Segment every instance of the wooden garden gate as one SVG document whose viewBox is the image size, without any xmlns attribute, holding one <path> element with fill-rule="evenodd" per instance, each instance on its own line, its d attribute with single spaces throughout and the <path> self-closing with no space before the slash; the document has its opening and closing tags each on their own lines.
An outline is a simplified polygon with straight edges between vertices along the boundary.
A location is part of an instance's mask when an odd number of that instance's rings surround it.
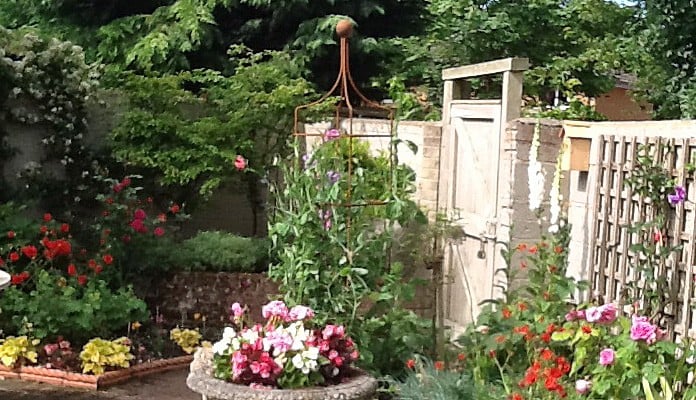
<svg viewBox="0 0 696 400">
<path fill-rule="evenodd" d="M 438 299 L 439 320 L 452 328 L 455 334 L 476 317 L 481 301 L 494 297 L 494 271 L 502 266 L 497 243 L 508 238 L 498 238 L 499 197 L 502 192 L 499 183 L 502 143 L 507 122 L 520 117 L 523 73 L 529 66 L 528 60 L 523 58 L 509 58 L 484 63 L 447 69 L 441 73 L 444 81 L 443 128 L 441 148 L 440 179 L 438 210 L 454 218 L 463 230 L 465 240 L 449 244 L 445 252 L 441 290 Z M 468 78 L 502 74 L 502 97 L 497 100 L 483 100 L 469 99 Z"/>
</svg>

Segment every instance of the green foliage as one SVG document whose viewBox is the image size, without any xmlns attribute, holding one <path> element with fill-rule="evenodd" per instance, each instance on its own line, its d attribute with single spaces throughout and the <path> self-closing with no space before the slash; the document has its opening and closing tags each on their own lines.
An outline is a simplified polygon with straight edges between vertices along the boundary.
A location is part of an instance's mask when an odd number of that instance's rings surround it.
<svg viewBox="0 0 696 400">
<path fill-rule="evenodd" d="M 307 82 L 298 77 L 298 72 L 285 53 L 265 53 L 256 55 L 248 55 L 238 64 L 234 74 L 228 77 L 211 70 L 200 70 L 158 77 L 130 76 L 125 86 L 130 102 L 129 109 L 110 137 L 115 157 L 133 167 L 142 169 L 166 187 L 183 188 L 205 197 L 234 175 L 233 163 L 238 154 L 242 154 L 249 160 L 250 166 L 261 173 L 272 157 L 283 153 L 287 139 L 276 132 L 290 132 L 293 106 L 302 102 L 311 91 Z"/>
<path fill-rule="evenodd" d="M 367 143 L 337 138 L 317 146 L 305 158 L 296 145 L 293 159 L 281 165 L 282 185 L 273 188 L 275 207 L 268 231 L 272 244 L 271 254 L 277 262 L 271 265 L 268 276 L 279 281 L 287 303 L 308 305 L 317 315 L 344 326 L 357 338 L 364 366 L 377 369 L 384 374 L 403 371 L 403 364 L 394 365 L 394 354 L 404 355 L 427 350 L 428 342 L 426 325 L 411 313 L 399 310 L 399 305 L 413 296 L 412 289 L 403 284 L 403 267 L 398 264 L 388 265 L 395 227 L 422 222 L 423 216 L 409 196 L 414 192 L 413 171 L 402 165 L 395 165 L 391 171 L 389 158 L 385 155 L 371 156 Z M 352 203 L 363 206 L 344 207 L 349 189 Z M 385 201 L 386 205 L 370 206 L 370 201 Z M 353 174 L 351 180 L 347 178 L 349 163 Z M 352 158 L 348 158 L 348 146 L 352 146 Z M 350 230 L 346 227 L 350 216 Z"/>
<path fill-rule="evenodd" d="M 403 50 L 403 56 L 394 55 L 390 68 L 399 71 L 407 77 L 407 82 L 425 82 L 434 93 L 440 93 L 440 70 L 444 68 L 508 57 L 528 57 L 533 67 L 526 75 L 525 91 L 545 99 L 548 92 L 564 87 L 567 80 L 576 79 L 582 83 L 577 90 L 593 95 L 609 89 L 613 83 L 612 73 L 622 67 L 615 43 L 630 25 L 632 10 L 604 0 L 535 0 L 525 1 L 505 0 L 485 1 L 430 0 L 428 4 L 428 27 L 426 35 L 394 40 L 394 45 Z M 483 96 L 500 83 L 489 79 L 472 81 L 472 90 L 476 95 Z"/>
<path fill-rule="evenodd" d="M 0 87 L 0 104 L 5 104 L 1 112 L 2 119 L 29 125 L 41 125 L 47 132 L 36 145 L 41 146 L 46 156 L 34 161 L 34 165 L 25 172 L 26 186 L 33 188 L 35 183 L 40 183 L 40 193 L 33 193 L 23 190 L 25 196 L 49 200 L 56 206 L 72 205 L 84 198 L 90 198 L 89 180 L 98 167 L 94 162 L 95 157 L 85 146 L 84 137 L 86 129 L 87 103 L 98 85 L 96 67 L 86 63 L 82 49 L 71 42 L 42 38 L 33 30 L 10 31 L 0 27 L 0 75 L 6 76 Z M 62 164 L 65 174 L 54 172 L 56 163 Z"/>
<path fill-rule="evenodd" d="M 25 292 L 15 286 L 7 288 L 0 299 L 0 306 L 4 314 L 12 316 L 0 321 L 3 331 L 8 334 L 30 334 L 38 339 L 51 338 L 62 336 L 76 343 L 83 343 L 95 336 L 113 337 L 114 334 L 124 331 L 130 322 L 147 318 L 146 305 L 134 295 L 131 289 L 110 290 L 104 281 L 91 280 L 83 287 L 68 285 L 65 279 L 41 270 L 36 278 L 36 288 L 30 292 Z"/>
<path fill-rule="evenodd" d="M 264 239 L 243 237 L 229 233 L 212 231 L 214 232 L 200 232 L 195 236 L 182 242 L 174 251 L 171 257 L 172 263 L 180 268 L 200 271 L 221 272 L 258 272 L 263 271 L 267 268 L 268 254 L 268 242 Z"/>
<path fill-rule="evenodd" d="M 26 336 L 15 337 L 11 336 L 0 340 L 0 362 L 7 367 L 14 367 L 21 366 L 24 362 L 36 363 L 38 355 L 36 351 L 35 346 L 39 344 L 39 341 L 35 339 L 30 339 Z"/>
<path fill-rule="evenodd" d="M 134 357 L 130 352 L 130 341 L 124 337 L 121 338 L 111 341 L 99 338 L 95 338 L 86 343 L 80 354 L 80 358 L 82 362 L 83 374 L 91 373 L 95 375 L 103 375 L 107 370 L 117 368 L 129 368 L 130 362 Z"/>
<path fill-rule="evenodd" d="M 390 381 L 393 390 L 398 399 L 409 400 L 490 400 L 503 398 L 504 394 L 491 383 L 484 386 L 478 386 L 461 364 L 445 370 L 441 361 L 437 369 L 432 361 L 425 359 L 414 360 L 413 369 L 403 381 Z"/>
<path fill-rule="evenodd" d="M 696 64 L 693 53 L 693 38 L 696 33 L 696 10 L 692 1 L 686 0 L 673 1 L 657 0 L 648 2 L 640 2 L 641 7 L 638 11 L 645 17 L 633 36 L 627 39 L 626 46 L 632 57 L 632 70 L 638 74 L 642 88 L 646 90 L 648 99 L 655 105 L 655 114 L 660 119 L 680 118 L 696 118 L 696 102 L 694 95 L 696 91 Z"/>
<path fill-rule="evenodd" d="M 627 302 L 640 301 L 647 315 L 660 314 L 673 301 L 664 293 L 672 293 L 676 291 L 671 280 L 664 274 L 670 258 L 677 252 L 681 250 L 682 246 L 672 244 L 666 236 L 675 212 L 667 201 L 670 192 L 675 190 L 675 182 L 670 173 L 659 161 L 675 150 L 667 146 L 640 145 L 633 169 L 624 181 L 624 186 L 628 188 L 642 200 L 649 201 L 650 206 L 645 208 L 643 220 L 631 223 L 627 228 L 631 239 L 630 250 L 638 255 L 634 260 L 634 266 L 641 277 L 642 282 L 635 280 L 627 284 L 622 294 Z"/>
</svg>

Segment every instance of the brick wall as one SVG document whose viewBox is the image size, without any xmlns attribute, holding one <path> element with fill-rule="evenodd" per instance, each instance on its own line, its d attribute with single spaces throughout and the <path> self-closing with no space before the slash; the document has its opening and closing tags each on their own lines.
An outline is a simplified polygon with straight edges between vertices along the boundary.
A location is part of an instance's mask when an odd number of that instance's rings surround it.
<svg viewBox="0 0 696 400">
<path fill-rule="evenodd" d="M 539 240 L 543 234 L 548 231 L 549 223 L 549 199 L 554 173 L 557 167 L 558 157 L 563 145 L 563 140 L 560 134 L 562 129 L 562 122 L 553 120 L 540 120 L 540 144 L 537 157 L 541 164 L 542 172 L 544 176 L 544 194 L 539 213 L 529 210 L 529 180 L 528 171 L 532 141 L 537 119 L 518 119 L 510 123 L 507 128 L 503 145 L 505 150 L 502 162 L 506 167 L 501 177 L 504 181 L 506 189 L 499 194 L 503 208 L 500 214 L 500 227 L 501 237 L 508 237 L 513 247 L 521 243 L 532 243 Z M 517 281 L 508 283 L 513 287 L 522 285 L 527 281 L 524 272 L 520 271 Z M 521 259 L 518 255 L 512 262 L 512 268 L 519 268 Z M 563 199 L 568 197 L 561 185 Z"/>
</svg>

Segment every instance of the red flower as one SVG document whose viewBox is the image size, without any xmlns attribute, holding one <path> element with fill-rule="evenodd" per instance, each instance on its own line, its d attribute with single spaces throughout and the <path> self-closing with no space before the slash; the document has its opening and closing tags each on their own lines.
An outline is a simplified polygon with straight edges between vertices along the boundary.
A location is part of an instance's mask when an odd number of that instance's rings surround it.
<svg viewBox="0 0 696 400">
<path fill-rule="evenodd" d="M 502 310 L 502 313 L 503 319 L 508 319 L 512 316 L 512 312 L 506 307 L 505 306 Z"/>
<path fill-rule="evenodd" d="M 160 222 L 165 222 L 167 221 L 167 217 L 166 214 L 162 213 L 160 213 L 157 218 Z"/>
<path fill-rule="evenodd" d="M 587 334 L 591 334 L 592 333 L 592 329 L 590 325 L 584 324 L 582 327 L 582 329 L 583 333 Z"/>
<path fill-rule="evenodd" d="M 68 233 L 70 229 L 70 228 L 69 224 L 65 223 L 64 223 L 62 224 L 61 225 L 61 229 L 60 227 L 61 232 L 66 233 Z"/>
<path fill-rule="evenodd" d="M 38 253 L 37 247 L 30 245 L 27 246 L 24 246 L 21 250 L 24 255 L 28 258 L 32 259 L 36 257 Z"/>
<path fill-rule="evenodd" d="M 500 344 L 504 343 L 506 339 L 504 335 L 497 335 L 495 338 L 496 343 Z"/>
<path fill-rule="evenodd" d="M 134 219 L 137 220 L 144 220 L 148 217 L 143 209 L 137 209 L 134 213 Z"/>
<path fill-rule="evenodd" d="M 155 236 L 157 236 L 159 237 L 164 235 L 165 233 L 165 232 L 164 228 L 160 227 L 156 227 L 153 232 Z"/>
<path fill-rule="evenodd" d="M 141 219 L 134 219 L 130 224 L 131 228 L 135 231 L 139 233 L 146 233 L 148 229 L 146 227 Z"/>
<path fill-rule="evenodd" d="M 412 369 L 414 368 L 416 363 L 414 359 L 408 359 L 406 362 L 406 367 L 410 369 Z"/>
<path fill-rule="evenodd" d="M 548 325 L 545 331 L 545 333 L 553 333 L 556 329 L 556 328 L 555 324 L 552 323 Z"/>
<path fill-rule="evenodd" d="M 16 285 L 22 284 L 22 283 L 28 279 L 28 272 L 27 274 L 26 271 L 20 274 L 16 274 L 11 276 L 11 284 Z"/>
<path fill-rule="evenodd" d="M 88 279 L 86 275 L 79 275 L 77 278 L 78 283 L 83 286 L 86 284 Z"/>
<path fill-rule="evenodd" d="M 103 271 L 103 267 L 101 265 L 97 265 L 94 269 L 95 274 L 99 274 Z"/>
<path fill-rule="evenodd" d="M 102 258 L 102 259 L 106 265 L 111 265 L 113 262 L 113 256 L 109 254 L 105 254 Z"/>
<path fill-rule="evenodd" d="M 69 264 L 67 268 L 67 272 L 69 276 L 74 276 L 77 274 L 77 270 L 75 265 L 73 264 Z"/>
<path fill-rule="evenodd" d="M 554 252 L 557 254 L 561 254 L 563 252 L 563 248 L 561 246 L 557 246 L 554 248 Z"/>
<path fill-rule="evenodd" d="M 9 255 L 10 260 L 11 262 L 15 262 L 19 260 L 20 256 L 17 252 L 11 252 Z"/>
<path fill-rule="evenodd" d="M 52 215 L 49 213 L 45 213 L 43 216 L 43 220 L 46 222 L 48 222 L 52 220 Z"/>
<path fill-rule="evenodd" d="M 97 263 L 94 259 L 90 259 L 89 261 L 88 259 L 88 267 L 93 269 L 94 268 L 96 267 Z"/>
<path fill-rule="evenodd" d="M 464 361 L 466 357 L 465 354 L 461 353 L 460 352 L 457 356 L 458 360 L 460 361 Z"/>
<path fill-rule="evenodd" d="M 0 266 L 4 265 L 5 263 L 5 262 L 2 258 L 1 256 L 0 259 Z"/>
<path fill-rule="evenodd" d="M 529 253 L 534 254 L 535 254 L 539 251 L 538 250 L 537 246 L 531 246 L 529 249 Z"/>
<path fill-rule="evenodd" d="M 540 335 L 540 338 L 543 342 L 548 343 L 551 341 L 551 334 L 546 332 L 545 332 Z"/>
<path fill-rule="evenodd" d="M 180 206 L 178 204 L 174 204 L 170 207 L 170 211 L 174 214 L 178 213 L 180 210 Z"/>
<path fill-rule="evenodd" d="M 525 243 L 521 243 L 517 245 L 517 250 L 520 251 L 525 251 L 527 249 L 527 245 Z"/>
<path fill-rule="evenodd" d="M 436 361 L 434 364 L 434 368 L 439 371 L 440 371 L 444 370 L 444 366 L 445 366 L 443 361 Z"/>
<path fill-rule="evenodd" d="M 72 250 L 70 242 L 60 239 L 55 241 L 51 241 L 45 238 L 42 241 L 43 245 L 48 249 L 44 253 L 48 259 L 52 259 L 59 256 L 69 256 Z"/>
<path fill-rule="evenodd" d="M 528 308 L 528 306 L 523 302 L 519 302 L 518 305 L 518 310 L 522 312 L 527 310 Z"/>
<path fill-rule="evenodd" d="M 522 326 L 518 326 L 513 328 L 513 332 L 519 334 L 526 335 L 530 333 L 530 330 L 528 325 L 524 325 Z"/>
<path fill-rule="evenodd" d="M 546 348 L 547 349 L 542 350 L 541 354 L 541 358 L 546 361 L 549 361 L 553 359 L 554 355 L 554 354 L 550 349 Z"/>
<path fill-rule="evenodd" d="M 48 230 L 47 226 L 42 226 L 40 227 L 40 231 L 42 234 L 46 234 L 48 231 Z"/>
<path fill-rule="evenodd" d="M 523 396 L 521 394 L 517 393 L 513 393 L 509 399 L 512 400 L 524 400 Z"/>
<path fill-rule="evenodd" d="M 16 235 L 14 231 L 8 231 L 7 233 L 7 237 L 10 239 L 14 239 Z"/>
<path fill-rule="evenodd" d="M 108 198 L 104 201 L 108 204 L 113 204 L 114 200 L 114 199 L 110 197 Z"/>
</svg>

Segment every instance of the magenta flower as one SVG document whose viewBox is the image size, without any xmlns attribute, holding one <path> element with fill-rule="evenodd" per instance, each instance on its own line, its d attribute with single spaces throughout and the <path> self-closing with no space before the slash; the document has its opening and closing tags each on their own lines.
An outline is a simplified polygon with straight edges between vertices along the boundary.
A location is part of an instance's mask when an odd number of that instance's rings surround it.
<svg viewBox="0 0 696 400">
<path fill-rule="evenodd" d="M 340 131 L 337 129 L 328 129 L 324 134 L 324 140 L 327 141 L 333 140 L 339 138 L 340 136 Z"/>
<path fill-rule="evenodd" d="M 585 313 L 585 317 L 586 321 L 592 323 L 597 322 L 601 319 L 602 313 L 600 307 L 596 307 L 594 306 L 588 308 Z"/>
<path fill-rule="evenodd" d="M 654 325 L 648 321 L 648 318 L 644 316 L 638 316 L 634 315 L 632 318 L 632 325 L 630 331 L 630 336 L 632 340 L 636 341 L 645 340 L 649 344 L 654 343 L 657 339 L 657 334 L 658 328 Z"/>
<path fill-rule="evenodd" d="M 581 379 L 576 381 L 576 386 L 575 384 L 576 392 L 579 394 L 585 394 L 589 392 L 591 388 L 591 382 L 583 379 Z"/>
<path fill-rule="evenodd" d="M 613 303 L 609 303 L 599 307 L 600 312 L 601 314 L 598 322 L 605 324 L 610 324 L 614 322 L 618 316 L 618 309 Z"/>
<path fill-rule="evenodd" d="M 615 357 L 615 353 L 613 349 L 609 348 L 605 348 L 600 352 L 599 359 L 599 363 L 604 366 L 612 365 L 614 363 Z"/>
<path fill-rule="evenodd" d="M 684 187 L 679 185 L 674 187 L 674 193 L 668 195 L 668 200 L 671 205 L 674 206 L 678 205 L 680 203 L 684 202 L 686 198 L 686 192 Z"/>
</svg>

